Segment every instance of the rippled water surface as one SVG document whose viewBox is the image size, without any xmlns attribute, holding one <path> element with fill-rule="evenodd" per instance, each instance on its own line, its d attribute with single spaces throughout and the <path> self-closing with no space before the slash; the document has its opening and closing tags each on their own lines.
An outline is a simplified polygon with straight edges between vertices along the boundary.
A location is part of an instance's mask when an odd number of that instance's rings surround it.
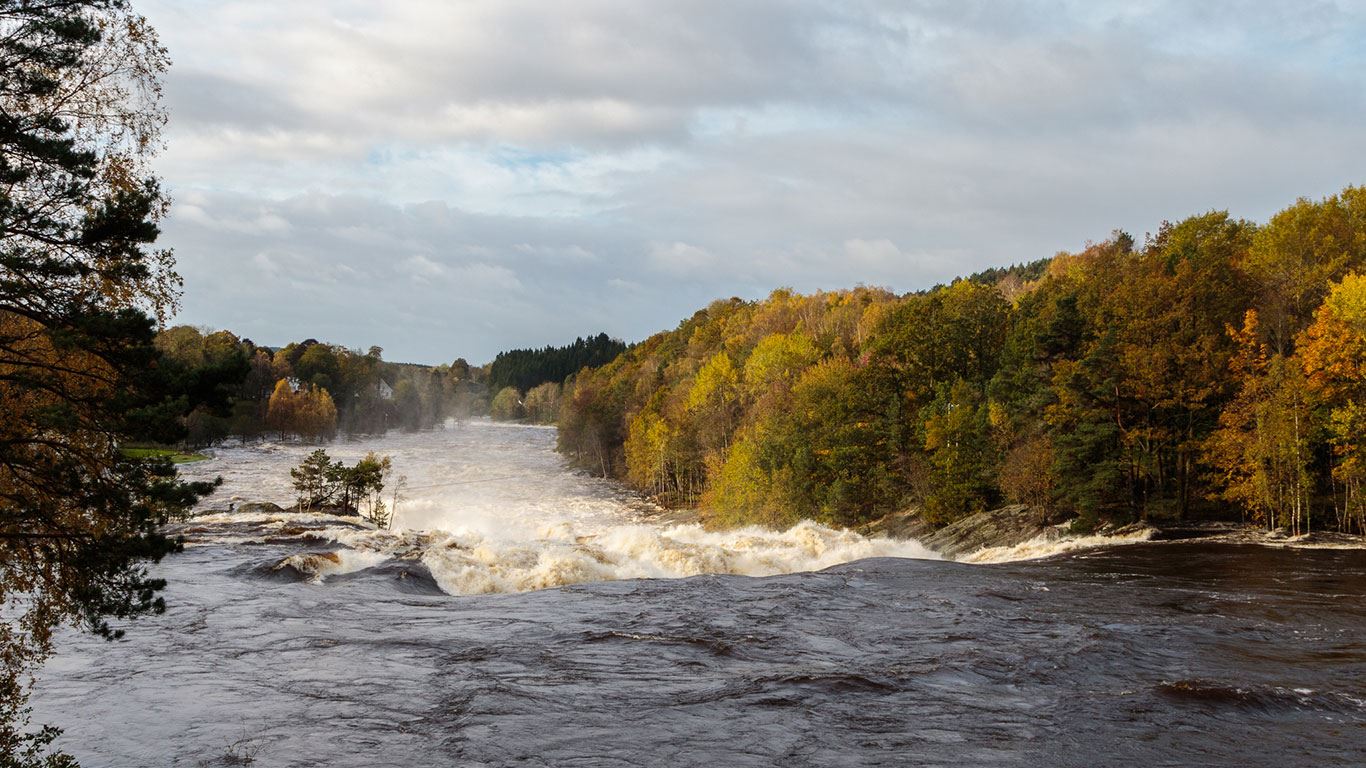
<svg viewBox="0 0 1366 768">
<path fill-rule="evenodd" d="M 61 743 L 88 766 L 228 765 L 285 766 L 505 766 L 1147 765 L 1358 766 L 1366 753 L 1366 552 L 1201 544 L 1135 544 L 1013 564 L 973 565 L 926 559 L 919 545 L 867 539 L 810 525 L 783 534 L 715 533 L 651 522 L 653 510 L 607 484 L 568 472 L 553 453 L 548 430 L 475 424 L 458 429 L 329 449 L 348 458 L 373 447 L 391 454 L 413 489 L 399 508 L 401 531 L 385 534 L 311 516 L 210 517 L 187 529 L 194 543 L 159 569 L 171 581 L 169 613 L 133 624 L 126 640 L 112 643 L 66 634 L 38 683 L 34 719 L 66 728 Z M 288 500 L 287 470 L 304 449 L 230 450 L 193 471 L 224 474 L 222 497 Z"/>
</svg>

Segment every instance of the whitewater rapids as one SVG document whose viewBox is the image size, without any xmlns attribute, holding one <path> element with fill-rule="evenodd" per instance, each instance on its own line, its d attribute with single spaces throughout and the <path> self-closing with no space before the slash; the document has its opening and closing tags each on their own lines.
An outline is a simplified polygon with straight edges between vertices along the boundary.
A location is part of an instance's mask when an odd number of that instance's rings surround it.
<svg viewBox="0 0 1366 768">
<path fill-rule="evenodd" d="M 661 512 L 609 483 L 569 471 L 552 449 L 552 430 L 474 422 L 446 430 L 328 446 L 331 455 L 351 462 L 370 449 L 390 455 L 411 486 L 393 531 L 378 531 L 352 518 L 270 511 L 205 514 L 174 527 L 189 543 L 152 570 L 167 581 L 167 613 L 115 624 L 129 633 L 117 643 L 65 629 L 34 687 L 33 721 L 66 729 L 56 744 L 90 767 L 125 768 L 254 765 L 290 768 L 402 766 L 735 766 L 1075 766 L 1190 765 L 1360 767 L 1366 725 L 1366 550 L 1288 549 L 1229 543 L 1127 543 L 1029 559 L 1073 544 L 1040 541 L 972 558 L 1015 563 L 966 564 L 935 559 L 920 546 L 803 524 L 786 531 L 708 531 L 661 521 Z M 199 477 L 225 476 L 225 485 L 204 511 L 241 499 L 289 502 L 288 470 L 310 450 L 304 445 L 231 449 L 187 469 Z"/>
<path fill-rule="evenodd" d="M 405 475 L 392 530 L 376 530 L 350 519 L 312 513 L 213 513 L 240 499 L 290 505 L 289 469 L 300 462 L 312 446 L 267 444 L 219 450 L 213 459 L 185 466 L 184 474 L 196 478 L 224 477 L 224 484 L 189 525 L 177 527 L 191 545 L 298 541 L 303 550 L 275 565 L 315 581 L 396 562 L 422 567 L 443 592 L 459 595 L 528 591 L 581 583 L 644 578 L 676 578 L 708 574 L 767 576 L 820 570 L 851 561 L 877 557 L 937 559 L 937 555 L 916 541 L 897 541 L 804 522 L 780 532 L 755 527 L 716 532 L 695 524 L 657 523 L 662 510 L 626 492 L 613 483 L 570 471 L 553 449 L 554 430 L 542 427 L 474 421 L 426 433 L 402 434 L 326 446 L 331 456 L 351 463 L 370 450 L 393 457 L 395 477 Z"/>
</svg>

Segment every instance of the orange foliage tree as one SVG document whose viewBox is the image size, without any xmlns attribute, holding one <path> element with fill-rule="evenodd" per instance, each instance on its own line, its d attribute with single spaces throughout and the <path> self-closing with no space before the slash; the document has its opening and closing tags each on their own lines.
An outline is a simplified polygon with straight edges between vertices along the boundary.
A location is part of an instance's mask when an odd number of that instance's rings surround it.
<svg viewBox="0 0 1366 768">
<path fill-rule="evenodd" d="M 1366 480 L 1366 276 L 1350 274 L 1332 286 L 1325 300 L 1315 313 L 1313 323 L 1297 338 L 1298 355 L 1309 385 L 1326 409 L 1328 432 L 1334 455 L 1333 478 L 1341 485 L 1340 497 L 1335 499 L 1339 529 L 1366 532 L 1366 501 L 1361 493 Z"/>
</svg>

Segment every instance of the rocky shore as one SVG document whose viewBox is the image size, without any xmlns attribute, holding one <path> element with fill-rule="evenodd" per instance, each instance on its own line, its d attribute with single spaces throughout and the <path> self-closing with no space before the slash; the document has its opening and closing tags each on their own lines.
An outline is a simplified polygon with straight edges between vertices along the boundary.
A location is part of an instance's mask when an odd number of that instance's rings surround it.
<svg viewBox="0 0 1366 768">
<path fill-rule="evenodd" d="M 1293 537 L 1251 525 L 1223 522 L 1200 522 L 1159 524 L 1135 523 L 1123 526 L 1104 526 L 1089 534 L 1072 534 L 1067 524 L 1050 524 L 1038 510 L 1024 505 L 1013 505 L 970 515 L 939 528 L 914 509 L 899 511 L 853 529 L 858 534 L 901 541 L 914 540 L 947 559 L 969 562 L 999 562 L 1032 559 L 1075 550 L 1122 543 L 1204 541 L 1310 548 L 1366 548 L 1366 537 L 1326 531 Z M 235 534 L 256 544 L 292 538 L 311 541 L 316 529 L 341 526 L 368 530 L 374 527 L 352 516 L 344 518 L 337 509 L 320 509 L 301 515 L 268 502 L 249 502 L 234 505 L 233 509 L 211 509 L 187 522 L 168 526 L 169 534 L 186 536 L 189 541 Z M 655 507 L 641 514 L 642 521 L 664 526 L 697 524 L 703 520 L 697 509 Z M 263 537 L 260 518 L 287 518 L 290 522 L 284 528 Z M 198 526 L 209 518 L 215 523 L 210 529 Z"/>
<path fill-rule="evenodd" d="M 1036 510 L 1023 505 L 1015 505 L 970 515 L 938 529 L 914 509 L 895 513 L 861 526 L 857 530 L 865 535 L 915 539 L 947 558 L 976 560 L 995 552 L 1001 559 L 1027 559 L 1027 548 L 1037 556 L 1090 546 L 1141 541 L 1209 541 L 1276 546 L 1366 548 L 1366 537 L 1329 531 L 1293 536 L 1252 525 L 1226 522 L 1134 523 L 1122 526 L 1104 526 L 1089 534 L 1073 534 L 1067 524 L 1052 525 Z"/>
<path fill-rule="evenodd" d="M 897 539 L 913 538 L 948 558 L 956 558 L 982 549 L 998 547 L 1012 547 L 1038 539 L 1049 540 L 1061 539 L 1066 535 L 1062 529 L 1045 523 L 1038 511 L 1023 505 L 1015 505 L 995 510 L 970 515 L 943 527 L 937 528 L 914 509 L 894 513 L 859 527 L 858 531 L 866 535 L 879 535 Z"/>
</svg>

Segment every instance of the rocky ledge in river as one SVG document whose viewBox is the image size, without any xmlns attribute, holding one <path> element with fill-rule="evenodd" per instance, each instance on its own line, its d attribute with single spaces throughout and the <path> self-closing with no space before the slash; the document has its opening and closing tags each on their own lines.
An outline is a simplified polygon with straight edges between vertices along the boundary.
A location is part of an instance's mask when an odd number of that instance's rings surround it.
<svg viewBox="0 0 1366 768">
<path fill-rule="evenodd" d="M 880 535 L 898 539 L 915 539 L 947 558 L 960 559 L 982 549 L 1013 547 L 1033 541 L 1061 541 L 1090 538 L 1101 544 L 1100 538 L 1157 541 L 1206 541 L 1300 547 L 1366 547 L 1366 537 L 1329 531 L 1293 536 L 1279 530 L 1271 531 L 1246 523 L 1213 521 L 1148 523 L 1140 522 L 1119 526 L 1103 526 L 1088 536 L 1079 536 L 1070 532 L 1067 525 L 1048 525 L 1038 510 L 1024 505 L 1015 505 L 969 515 L 938 529 L 915 508 L 890 514 L 855 529 L 866 535 Z"/>
<path fill-rule="evenodd" d="M 893 513 L 861 526 L 857 530 L 865 535 L 882 536 L 898 539 L 916 539 L 929 548 L 949 558 L 955 558 L 989 547 L 1011 547 L 1037 539 L 1054 540 L 1067 537 L 1062 528 L 1044 523 L 1039 511 L 1024 505 L 1014 505 L 969 515 L 945 526 L 937 528 L 915 509 Z"/>
<path fill-rule="evenodd" d="M 189 544 L 216 543 L 270 544 L 303 541 L 317 544 L 331 540 L 320 532 L 327 529 L 348 528 L 359 530 L 373 530 L 374 526 L 353 515 L 339 515 L 334 508 L 315 509 L 300 514 L 294 507 L 286 508 L 270 502 L 234 502 L 230 507 L 212 508 L 200 511 L 185 520 L 170 523 L 162 528 L 162 533 L 174 537 L 181 537 Z"/>
</svg>

